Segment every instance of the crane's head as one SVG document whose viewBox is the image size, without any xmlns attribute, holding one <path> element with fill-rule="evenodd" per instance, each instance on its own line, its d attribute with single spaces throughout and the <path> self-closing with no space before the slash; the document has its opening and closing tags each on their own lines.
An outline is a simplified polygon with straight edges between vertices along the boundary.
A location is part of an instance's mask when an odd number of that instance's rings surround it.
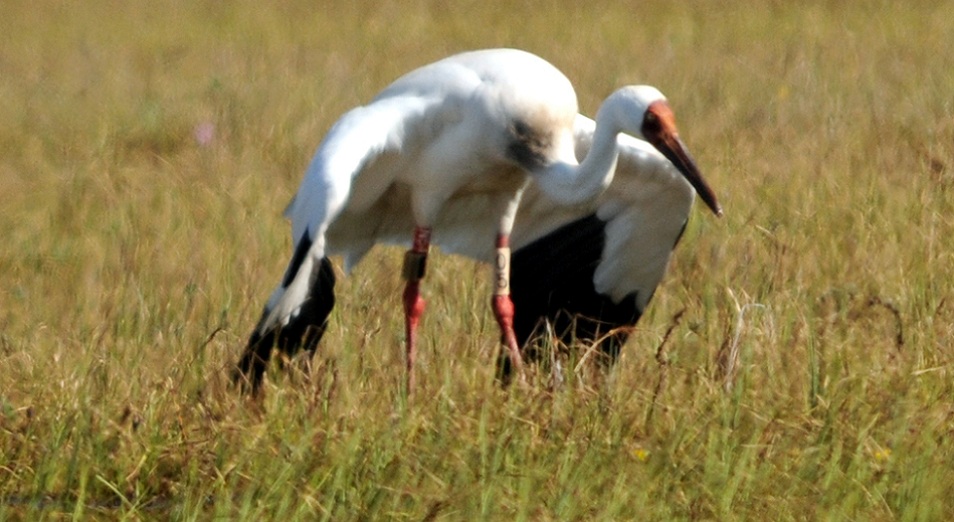
<svg viewBox="0 0 954 522">
<path fill-rule="evenodd" d="M 699 196 L 716 216 L 722 216 L 723 212 L 714 193 L 705 180 L 678 134 L 674 114 L 665 96 L 655 87 L 642 85 L 625 87 L 616 92 L 613 97 L 619 96 L 628 107 L 620 116 L 624 119 L 619 123 L 624 131 L 633 133 L 651 144 L 673 163 L 693 187 Z"/>
</svg>

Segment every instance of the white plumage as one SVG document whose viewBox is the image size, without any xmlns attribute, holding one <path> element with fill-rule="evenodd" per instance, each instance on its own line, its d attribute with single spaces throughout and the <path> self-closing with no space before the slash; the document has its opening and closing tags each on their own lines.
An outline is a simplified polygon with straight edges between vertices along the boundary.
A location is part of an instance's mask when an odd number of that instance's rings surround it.
<svg viewBox="0 0 954 522">
<path fill-rule="evenodd" d="M 611 183 L 618 156 L 617 136 L 624 131 L 644 138 L 680 165 L 680 170 L 716 212 L 722 212 L 679 140 L 667 102 L 657 89 L 645 86 L 624 87 L 611 95 L 600 108 L 594 125 L 586 131 L 588 153 L 577 161 L 578 130 L 590 124 L 578 119 L 575 92 L 565 76 L 543 59 L 519 50 L 499 49 L 459 54 L 417 69 L 395 81 L 367 105 L 347 112 L 323 139 L 286 214 L 291 221 L 295 253 L 281 284 L 272 293 L 238 367 L 257 387 L 272 347 L 291 352 L 301 347 L 313 348 L 323 331 L 333 300 L 333 273 L 326 257 L 339 253 L 349 269 L 377 242 L 412 243 L 404 268 L 408 282 L 404 297 L 407 322 L 408 386 L 412 384 L 416 322 L 424 308 L 418 289 L 429 244 L 434 241 L 447 249 L 487 260 L 494 254 L 509 266 L 509 238 L 520 199 L 528 181 L 554 205 L 587 205 Z M 513 308 L 509 295 L 509 272 L 498 263 L 494 310 L 513 364 L 520 368 L 520 354 L 512 328 Z M 607 263 L 601 287 L 612 290 L 613 262 Z M 609 201 L 598 204 L 601 212 L 618 213 Z M 535 227 L 543 227 L 556 217 L 538 217 Z"/>
</svg>

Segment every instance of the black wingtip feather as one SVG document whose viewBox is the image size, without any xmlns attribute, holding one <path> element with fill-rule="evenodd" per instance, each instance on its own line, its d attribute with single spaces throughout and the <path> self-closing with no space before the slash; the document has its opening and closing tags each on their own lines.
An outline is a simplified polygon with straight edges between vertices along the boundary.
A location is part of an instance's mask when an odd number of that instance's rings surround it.
<svg viewBox="0 0 954 522">
<path fill-rule="evenodd" d="M 237 370 L 233 376 L 233 380 L 244 384 L 256 393 L 261 385 L 273 348 L 278 348 L 283 354 L 292 355 L 304 349 L 312 353 L 316 348 L 327 327 L 327 319 L 335 304 L 334 287 L 336 279 L 333 266 L 328 258 L 322 258 L 307 298 L 300 308 L 298 313 L 284 327 L 272 329 L 262 333 L 258 326 L 253 332 L 237 365 Z M 303 258 L 299 259 L 297 255 L 292 259 L 300 265 Z M 268 314 L 266 309 L 263 313 L 263 318 Z"/>
<path fill-rule="evenodd" d="M 543 326 L 549 322 L 558 338 L 566 344 L 574 340 L 589 342 L 600 340 L 600 349 L 611 358 L 615 359 L 629 335 L 627 327 L 634 326 L 642 314 L 636 305 L 636 293 L 631 294 L 618 303 L 596 291 L 593 281 L 595 271 L 600 262 L 606 239 L 606 223 L 594 214 L 568 224 L 514 252 L 511 263 L 511 296 L 515 306 L 514 329 L 520 346 L 531 348 L 536 338 L 544 333 Z"/>
</svg>

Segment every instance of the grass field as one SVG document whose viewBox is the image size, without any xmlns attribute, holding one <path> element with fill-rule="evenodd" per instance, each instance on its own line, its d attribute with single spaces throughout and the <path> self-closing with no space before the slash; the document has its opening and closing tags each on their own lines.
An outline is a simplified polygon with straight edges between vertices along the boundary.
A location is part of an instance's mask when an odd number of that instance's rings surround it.
<svg viewBox="0 0 954 522">
<path fill-rule="evenodd" d="M 561 2 L 408 2 L 315 4 L 311 2 L 10 2 L 0 10 L 0 519 L 156 519 L 659 520 L 941 520 L 954 518 L 954 43 L 954 5 L 950 2 Z M 593 115 L 602 97 L 624 83 L 653 83 L 669 95 L 686 141 L 727 211 L 721 221 L 697 207 L 665 281 L 614 370 L 569 366 L 564 387 L 551 391 L 545 369 L 532 370 L 529 389 L 501 389 L 492 381 L 498 334 L 488 306 L 490 269 L 468 260 L 437 255 L 426 283 L 429 305 L 423 324 L 419 401 L 403 400 L 400 251 L 380 248 L 339 285 L 339 306 L 312 370 L 273 371 L 261 402 L 245 400 L 227 385 L 229 370 L 290 254 L 289 230 L 280 215 L 324 131 L 343 111 L 368 99 L 400 73 L 458 50 L 516 46 L 547 57 L 574 81 L 583 111 Z"/>
</svg>

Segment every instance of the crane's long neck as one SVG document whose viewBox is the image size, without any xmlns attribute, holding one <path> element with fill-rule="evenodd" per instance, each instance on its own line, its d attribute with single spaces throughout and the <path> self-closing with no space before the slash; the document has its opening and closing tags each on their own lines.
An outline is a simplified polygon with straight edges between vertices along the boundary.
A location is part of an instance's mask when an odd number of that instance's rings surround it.
<svg viewBox="0 0 954 522">
<path fill-rule="evenodd" d="M 594 197 L 611 184 L 614 176 L 619 153 L 617 138 L 621 131 L 617 118 L 612 96 L 602 104 L 596 115 L 596 123 L 592 138 L 590 149 L 579 166 L 579 178 L 592 187 L 593 193 L 587 197 Z"/>
<path fill-rule="evenodd" d="M 608 187 L 613 179 L 619 152 L 616 140 L 621 128 L 615 115 L 616 109 L 611 96 L 601 107 L 597 114 L 596 124 L 589 150 L 582 162 L 568 161 L 553 165 L 538 181 L 544 192 L 556 202 L 567 205 L 578 204 L 596 197 Z M 575 139 L 579 139 L 578 132 Z"/>
</svg>

